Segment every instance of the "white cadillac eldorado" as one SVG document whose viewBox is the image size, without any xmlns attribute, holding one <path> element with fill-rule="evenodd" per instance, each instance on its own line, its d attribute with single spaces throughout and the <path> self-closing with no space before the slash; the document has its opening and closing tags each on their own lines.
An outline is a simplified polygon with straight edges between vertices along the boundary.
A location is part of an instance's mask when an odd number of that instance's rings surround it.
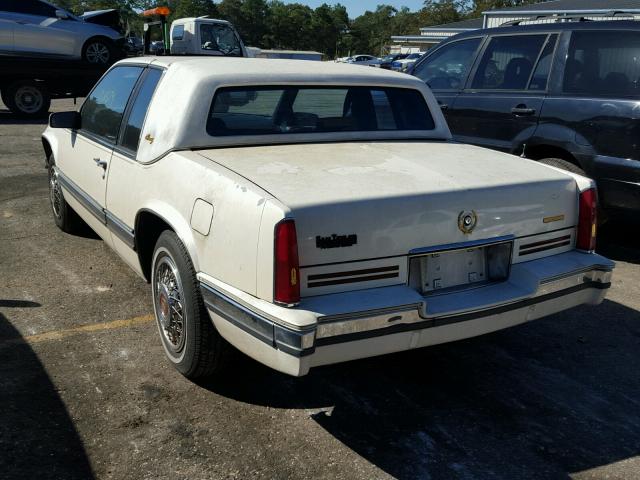
<svg viewBox="0 0 640 480">
<path fill-rule="evenodd" d="M 450 132 L 433 96 L 423 82 L 406 75 L 339 64 L 255 59 L 165 57 L 129 59 L 115 64 L 96 85 L 78 112 L 54 113 L 42 138 L 50 175 L 50 194 L 55 223 L 66 232 L 74 230 L 79 216 L 140 275 L 150 282 L 159 332 L 167 356 L 181 373 L 191 378 L 209 374 L 221 365 L 229 343 L 266 365 L 294 376 L 306 375 L 311 367 L 449 342 L 506 328 L 583 304 L 600 304 L 610 283 L 613 262 L 595 253 L 596 195 L 592 181 L 535 162 L 451 141 Z"/>
</svg>

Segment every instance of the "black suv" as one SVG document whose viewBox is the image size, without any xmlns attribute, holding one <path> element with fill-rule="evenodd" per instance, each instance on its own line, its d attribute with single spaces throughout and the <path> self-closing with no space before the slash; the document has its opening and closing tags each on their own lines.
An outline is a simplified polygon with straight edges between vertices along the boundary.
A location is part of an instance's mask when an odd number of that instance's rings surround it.
<svg viewBox="0 0 640 480">
<path fill-rule="evenodd" d="M 456 140 L 509 152 L 588 176 L 596 180 L 602 205 L 611 212 L 617 209 L 640 211 L 640 22 L 628 20 L 602 20 L 566 19 L 562 22 L 504 26 L 499 28 L 479 30 L 458 35 L 437 46 L 415 65 L 411 72 L 429 85 L 439 102 Z"/>
</svg>

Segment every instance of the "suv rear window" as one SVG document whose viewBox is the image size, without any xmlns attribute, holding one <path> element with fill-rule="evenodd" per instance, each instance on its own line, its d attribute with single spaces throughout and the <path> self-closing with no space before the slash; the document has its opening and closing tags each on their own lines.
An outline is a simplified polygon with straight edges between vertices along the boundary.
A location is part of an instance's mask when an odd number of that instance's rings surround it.
<svg viewBox="0 0 640 480">
<path fill-rule="evenodd" d="M 396 88 L 360 87 L 275 87 L 223 88 L 218 90 L 213 101 L 207 125 L 208 134 L 215 136 L 254 135 L 370 131 L 431 130 L 436 127 L 422 93 L 417 90 Z"/>
<path fill-rule="evenodd" d="M 573 31 L 564 73 L 563 90 L 567 93 L 579 93 L 621 96 L 632 96 L 640 94 L 640 32 L 608 31 Z"/>
</svg>

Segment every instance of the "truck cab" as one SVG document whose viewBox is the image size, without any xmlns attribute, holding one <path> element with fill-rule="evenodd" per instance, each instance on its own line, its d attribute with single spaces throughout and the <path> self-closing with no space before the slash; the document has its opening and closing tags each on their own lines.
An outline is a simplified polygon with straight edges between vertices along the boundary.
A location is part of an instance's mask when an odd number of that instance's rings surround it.
<svg viewBox="0 0 640 480">
<path fill-rule="evenodd" d="M 174 21 L 171 26 L 170 37 L 170 51 L 172 55 L 201 55 L 247 57 L 247 51 L 240 37 L 232 24 L 228 21 L 204 17 L 190 18 L 182 18 Z"/>
</svg>

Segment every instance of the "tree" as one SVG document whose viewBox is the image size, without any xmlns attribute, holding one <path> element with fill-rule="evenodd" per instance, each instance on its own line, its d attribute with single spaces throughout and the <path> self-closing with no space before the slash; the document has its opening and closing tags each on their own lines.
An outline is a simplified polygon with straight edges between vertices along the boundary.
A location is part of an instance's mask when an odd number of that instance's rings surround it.
<svg viewBox="0 0 640 480">
<path fill-rule="evenodd" d="M 425 0 L 423 9 L 421 13 L 421 20 L 425 23 L 421 26 L 438 25 L 459 21 L 463 19 L 465 10 L 465 2 L 461 0 Z"/>
<path fill-rule="evenodd" d="M 218 6 L 221 17 L 233 23 L 236 28 L 247 45 L 256 46 L 263 46 L 264 39 L 268 32 L 267 20 L 268 12 L 268 5 L 265 0 L 222 0 Z"/>
</svg>

